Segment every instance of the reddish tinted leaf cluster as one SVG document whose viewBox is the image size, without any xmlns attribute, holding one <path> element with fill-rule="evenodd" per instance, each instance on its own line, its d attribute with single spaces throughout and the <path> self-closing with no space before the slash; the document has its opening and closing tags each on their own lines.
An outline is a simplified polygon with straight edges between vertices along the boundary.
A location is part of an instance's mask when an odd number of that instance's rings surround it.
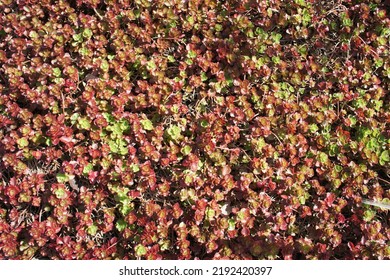
<svg viewBox="0 0 390 280">
<path fill-rule="evenodd" d="M 323 259 L 390 259 L 388 210 L 361 203 L 366 199 L 388 204 L 390 199 L 390 94 L 390 29 L 389 8 L 385 1 L 322 1 L 284 0 L 120 1 L 91 0 L 85 1 L 4 1 L 0 2 L 0 259 Z"/>
</svg>

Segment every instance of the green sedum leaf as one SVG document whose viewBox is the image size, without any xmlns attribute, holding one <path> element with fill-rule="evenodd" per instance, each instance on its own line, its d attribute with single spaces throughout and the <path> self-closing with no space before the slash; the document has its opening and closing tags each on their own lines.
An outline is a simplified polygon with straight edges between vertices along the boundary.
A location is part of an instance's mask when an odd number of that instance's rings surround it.
<svg viewBox="0 0 390 280">
<path fill-rule="evenodd" d="M 26 137 L 23 137 L 17 140 L 17 142 L 18 146 L 23 149 L 24 148 L 28 146 L 29 144 L 29 142 Z"/>
<path fill-rule="evenodd" d="M 91 30 L 92 29 L 87 28 L 83 30 L 82 36 L 85 38 L 90 39 L 92 37 L 93 33 Z"/>
<path fill-rule="evenodd" d="M 61 71 L 60 69 L 56 67 L 57 68 L 53 68 L 53 75 L 58 78 L 61 77 L 62 72 Z"/>
<path fill-rule="evenodd" d="M 389 151 L 387 150 L 386 150 L 382 152 L 379 158 L 379 161 L 380 165 L 384 165 L 390 161 Z"/>
<path fill-rule="evenodd" d="M 65 183 L 69 181 L 69 176 L 66 174 L 62 173 L 58 173 L 56 176 L 57 181 L 60 183 Z"/>
<path fill-rule="evenodd" d="M 233 219 L 229 219 L 228 222 L 228 230 L 234 230 L 236 226 L 235 224 L 236 224 L 235 220 Z"/>
<path fill-rule="evenodd" d="M 322 152 L 320 152 L 319 157 L 319 161 L 322 163 L 326 163 L 328 160 L 328 155 L 326 153 Z"/>
<path fill-rule="evenodd" d="M 109 70 L 109 64 L 107 60 L 103 60 L 101 63 L 100 67 L 104 72 L 108 72 Z"/>
<path fill-rule="evenodd" d="M 215 211 L 211 208 L 209 207 L 207 207 L 205 211 L 206 219 L 209 221 L 213 220 L 215 215 Z"/>
<path fill-rule="evenodd" d="M 130 167 L 131 170 L 135 173 L 139 171 L 140 169 L 138 164 L 131 164 Z"/>
<path fill-rule="evenodd" d="M 181 132 L 180 128 L 176 125 L 172 125 L 168 128 L 167 132 L 170 137 L 174 140 L 178 140 L 179 139 L 181 135 L 180 132 Z"/>
<path fill-rule="evenodd" d="M 95 236 L 97 232 L 98 228 L 95 224 L 92 225 L 87 228 L 87 233 L 90 235 Z"/>
<path fill-rule="evenodd" d="M 93 165 L 90 163 L 84 167 L 83 172 L 84 175 L 88 175 L 90 171 L 94 170 L 93 169 Z"/>
<path fill-rule="evenodd" d="M 62 188 L 58 188 L 60 189 L 56 189 L 54 192 L 55 196 L 59 199 L 62 199 L 66 197 L 66 193 L 64 189 Z"/>
<path fill-rule="evenodd" d="M 136 244 L 135 251 L 136 255 L 139 257 L 146 255 L 147 251 L 147 250 L 143 245 L 139 244 L 137 246 Z"/>
<path fill-rule="evenodd" d="M 376 211 L 375 210 L 367 209 L 366 211 L 365 209 L 363 216 L 363 220 L 367 222 L 371 221 L 375 216 L 376 215 Z"/>
<path fill-rule="evenodd" d="M 126 155 L 128 152 L 127 146 L 127 142 L 124 139 L 120 138 L 119 139 L 111 140 L 109 140 L 108 145 L 109 143 L 110 151 L 115 154 Z"/>
<path fill-rule="evenodd" d="M 73 40 L 77 42 L 82 42 L 83 41 L 83 37 L 81 33 L 77 33 L 79 34 L 74 34 L 73 36 Z"/>
<path fill-rule="evenodd" d="M 120 219 L 116 222 L 116 226 L 117 230 L 121 232 L 122 231 L 126 229 L 127 225 L 127 223 L 122 219 Z"/>
<path fill-rule="evenodd" d="M 148 130 L 149 130 L 149 131 L 154 129 L 153 123 L 148 119 L 145 119 L 140 121 L 143 128 L 143 129 Z"/>
<path fill-rule="evenodd" d="M 91 124 L 89 120 L 87 118 L 83 117 L 84 118 L 80 118 L 78 121 L 78 124 L 79 128 L 83 129 L 88 130 L 91 128 Z"/>
<path fill-rule="evenodd" d="M 191 151 L 192 150 L 191 146 L 187 145 L 185 146 L 181 149 L 181 153 L 185 156 L 188 155 Z"/>
</svg>

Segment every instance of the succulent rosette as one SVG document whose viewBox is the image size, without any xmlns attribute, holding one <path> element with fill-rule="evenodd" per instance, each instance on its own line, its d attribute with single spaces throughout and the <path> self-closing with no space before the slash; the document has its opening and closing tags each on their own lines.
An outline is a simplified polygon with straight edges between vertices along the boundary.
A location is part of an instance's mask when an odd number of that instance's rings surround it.
<svg viewBox="0 0 390 280">
<path fill-rule="evenodd" d="M 390 25 L 388 1 L 334 0 L 330 1 L 276 0 L 263 1 L 243 0 L 238 1 L 198 0 L 194 1 L 102 0 L 18 1 L 0 0 L 0 259 L 358 259 L 389 259 L 390 147 Z"/>
</svg>

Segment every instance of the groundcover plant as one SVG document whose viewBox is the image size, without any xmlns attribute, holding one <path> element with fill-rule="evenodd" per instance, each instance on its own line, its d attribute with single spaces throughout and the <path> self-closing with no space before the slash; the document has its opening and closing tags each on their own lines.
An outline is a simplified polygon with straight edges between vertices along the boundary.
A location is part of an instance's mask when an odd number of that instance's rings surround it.
<svg viewBox="0 0 390 280">
<path fill-rule="evenodd" d="M 390 36 L 389 1 L 371 0 L 256 0 L 225 1 L 211 0 L 74 0 L 0 0 L 0 259 L 386 259 L 390 256 L 389 204 L 390 200 L 390 95 Z"/>
</svg>

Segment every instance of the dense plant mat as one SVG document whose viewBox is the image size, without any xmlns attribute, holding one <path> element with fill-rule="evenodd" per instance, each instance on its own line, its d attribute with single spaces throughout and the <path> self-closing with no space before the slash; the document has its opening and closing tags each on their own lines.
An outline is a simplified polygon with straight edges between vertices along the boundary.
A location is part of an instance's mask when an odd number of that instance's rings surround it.
<svg viewBox="0 0 390 280">
<path fill-rule="evenodd" d="M 218 1 L 148 0 L 26 1 L 0 0 L 0 259 L 386 259 L 390 256 L 389 204 L 390 200 L 390 104 L 389 100 L 390 76 L 390 36 L 389 1 L 346 1 L 262 0 Z"/>
</svg>

